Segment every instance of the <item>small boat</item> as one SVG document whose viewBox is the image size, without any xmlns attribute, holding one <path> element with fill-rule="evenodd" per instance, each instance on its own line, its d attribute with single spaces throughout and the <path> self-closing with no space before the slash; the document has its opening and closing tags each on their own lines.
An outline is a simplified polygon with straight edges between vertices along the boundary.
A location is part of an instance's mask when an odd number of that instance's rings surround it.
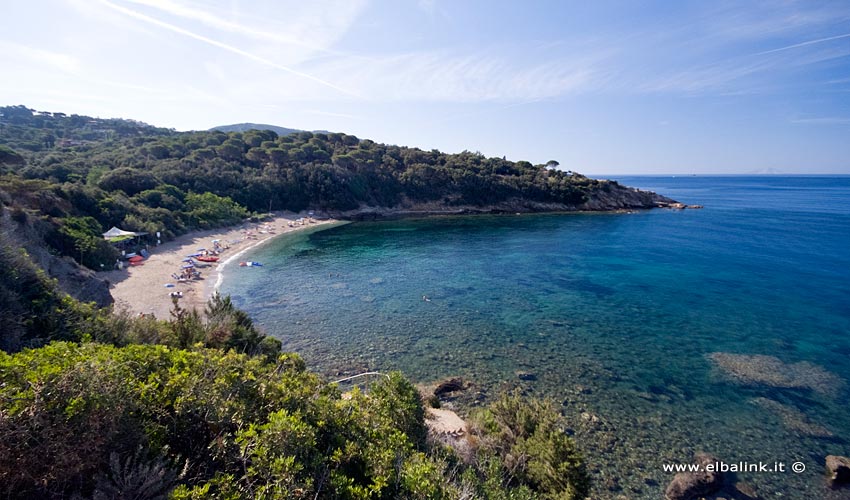
<svg viewBox="0 0 850 500">
<path fill-rule="evenodd" d="M 249 261 L 245 262 L 240 262 L 239 265 L 241 267 L 261 267 L 264 265 L 260 263 L 252 261 Z"/>
<path fill-rule="evenodd" d="M 220 258 L 216 256 L 200 256 L 195 258 L 197 260 L 203 262 L 217 262 Z"/>
</svg>

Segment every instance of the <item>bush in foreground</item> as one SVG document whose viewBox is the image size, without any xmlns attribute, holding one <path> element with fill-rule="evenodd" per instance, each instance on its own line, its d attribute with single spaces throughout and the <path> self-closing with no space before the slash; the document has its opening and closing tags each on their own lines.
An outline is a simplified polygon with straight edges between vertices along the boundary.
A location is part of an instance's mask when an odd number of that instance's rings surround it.
<svg viewBox="0 0 850 500">
<path fill-rule="evenodd" d="M 541 494 L 544 498 L 570 500 L 584 499 L 589 493 L 590 481 L 582 457 L 573 441 L 564 431 L 563 418 L 552 401 L 523 398 L 518 392 L 503 395 L 486 409 L 479 412 L 474 416 L 474 431 L 479 437 L 479 449 L 476 458 L 484 464 L 483 470 L 489 470 L 496 464 L 502 464 L 495 469 L 503 471 L 498 478 L 504 487 L 524 487 Z M 496 480 L 491 473 L 490 483 Z"/>
<path fill-rule="evenodd" d="M 93 343 L 81 345 L 59 342 L 13 355 L 0 353 L 0 436 L 0 495 L 11 498 L 54 498 L 72 495 L 115 495 L 118 489 L 172 490 L 175 498 L 294 498 L 302 496 L 357 498 L 418 497 L 414 492 L 441 492 L 441 483 L 423 484 L 429 477 L 440 478 L 429 459 L 404 432 L 412 426 L 421 426 L 421 407 L 410 384 L 397 374 L 386 379 L 368 396 L 356 391 L 348 399 L 304 369 L 304 362 L 294 354 L 282 354 L 275 360 L 212 349 L 183 350 L 151 345 L 133 345 L 121 348 Z M 123 496 L 139 492 L 123 491 Z"/>
<path fill-rule="evenodd" d="M 586 475 L 572 440 L 561 431 L 558 413 L 549 404 L 504 397 L 479 416 L 478 448 L 473 460 L 464 463 L 448 449 L 425 447 L 424 409 L 413 386 L 398 373 L 388 375 L 365 392 L 355 389 L 345 395 L 307 370 L 298 355 L 255 356 L 208 348 L 178 349 L 161 345 L 130 345 L 123 347 L 93 343 L 58 342 L 12 355 L 0 352 L 0 463 L 0 495 L 9 498 L 62 498 L 79 495 L 89 498 L 339 498 L 350 499 L 385 498 L 437 499 L 446 498 L 584 498 L 587 491 Z"/>
</svg>

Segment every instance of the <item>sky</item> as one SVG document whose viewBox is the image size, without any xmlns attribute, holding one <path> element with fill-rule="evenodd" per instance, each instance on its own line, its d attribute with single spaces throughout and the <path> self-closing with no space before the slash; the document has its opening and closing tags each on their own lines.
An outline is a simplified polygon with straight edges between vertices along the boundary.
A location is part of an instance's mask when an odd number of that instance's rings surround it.
<svg viewBox="0 0 850 500">
<path fill-rule="evenodd" d="M 556 159 L 564 169 L 590 174 L 850 173 L 850 1 L 701 1 L 299 0 L 31 0 L 0 4 L 0 69 L 0 105 L 22 104 L 35 109 L 113 118 L 128 118 L 179 130 L 198 130 L 238 122 L 266 123 L 299 129 L 341 131 L 380 142 L 453 152 L 466 150 L 538 164 Z"/>
</svg>

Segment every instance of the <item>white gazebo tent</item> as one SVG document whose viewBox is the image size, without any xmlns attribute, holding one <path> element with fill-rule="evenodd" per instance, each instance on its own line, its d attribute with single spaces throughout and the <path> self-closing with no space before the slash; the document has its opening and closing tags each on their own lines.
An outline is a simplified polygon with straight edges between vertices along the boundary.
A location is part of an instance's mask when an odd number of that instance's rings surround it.
<svg viewBox="0 0 850 500">
<path fill-rule="evenodd" d="M 147 234 L 143 232 L 139 233 L 130 231 L 126 231 L 113 226 L 112 228 L 103 234 L 104 239 L 108 241 L 112 241 L 120 239 L 125 239 L 128 237 L 134 237 L 141 236 Z"/>
</svg>

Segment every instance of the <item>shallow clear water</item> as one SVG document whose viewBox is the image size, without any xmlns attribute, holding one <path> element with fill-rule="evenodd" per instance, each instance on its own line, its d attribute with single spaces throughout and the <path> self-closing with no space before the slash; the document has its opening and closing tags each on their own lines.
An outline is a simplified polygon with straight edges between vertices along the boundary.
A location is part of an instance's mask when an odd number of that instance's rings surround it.
<svg viewBox="0 0 850 500">
<path fill-rule="evenodd" d="M 330 374 L 399 369 L 418 382 L 460 374 L 475 382 L 475 388 L 458 402 L 463 410 L 513 385 L 560 400 L 593 470 L 597 498 L 659 498 L 673 474 L 661 470 L 661 463 L 689 461 L 695 451 L 708 451 L 727 461 L 802 461 L 809 468 L 804 474 L 739 473 L 737 479 L 754 487 L 763 498 L 848 498 L 847 491 L 827 491 L 822 474 L 825 454 L 850 454 L 850 417 L 845 406 L 847 387 L 834 381 L 835 392 L 733 383 L 707 356 L 716 352 L 775 356 L 785 363 L 809 362 L 846 380 L 850 356 L 850 177 L 637 177 L 618 179 L 624 184 L 650 189 L 687 203 L 705 205 L 704 210 L 655 210 L 624 214 L 582 214 L 460 217 L 350 224 L 314 233 L 284 236 L 250 254 L 250 259 L 265 263 L 265 268 L 228 268 L 222 289 L 288 348 L 301 353 L 313 368 Z M 833 437 L 817 437 L 810 427 L 829 430 Z M 518 371 L 533 372 L 537 380 L 519 380 Z"/>
</svg>

